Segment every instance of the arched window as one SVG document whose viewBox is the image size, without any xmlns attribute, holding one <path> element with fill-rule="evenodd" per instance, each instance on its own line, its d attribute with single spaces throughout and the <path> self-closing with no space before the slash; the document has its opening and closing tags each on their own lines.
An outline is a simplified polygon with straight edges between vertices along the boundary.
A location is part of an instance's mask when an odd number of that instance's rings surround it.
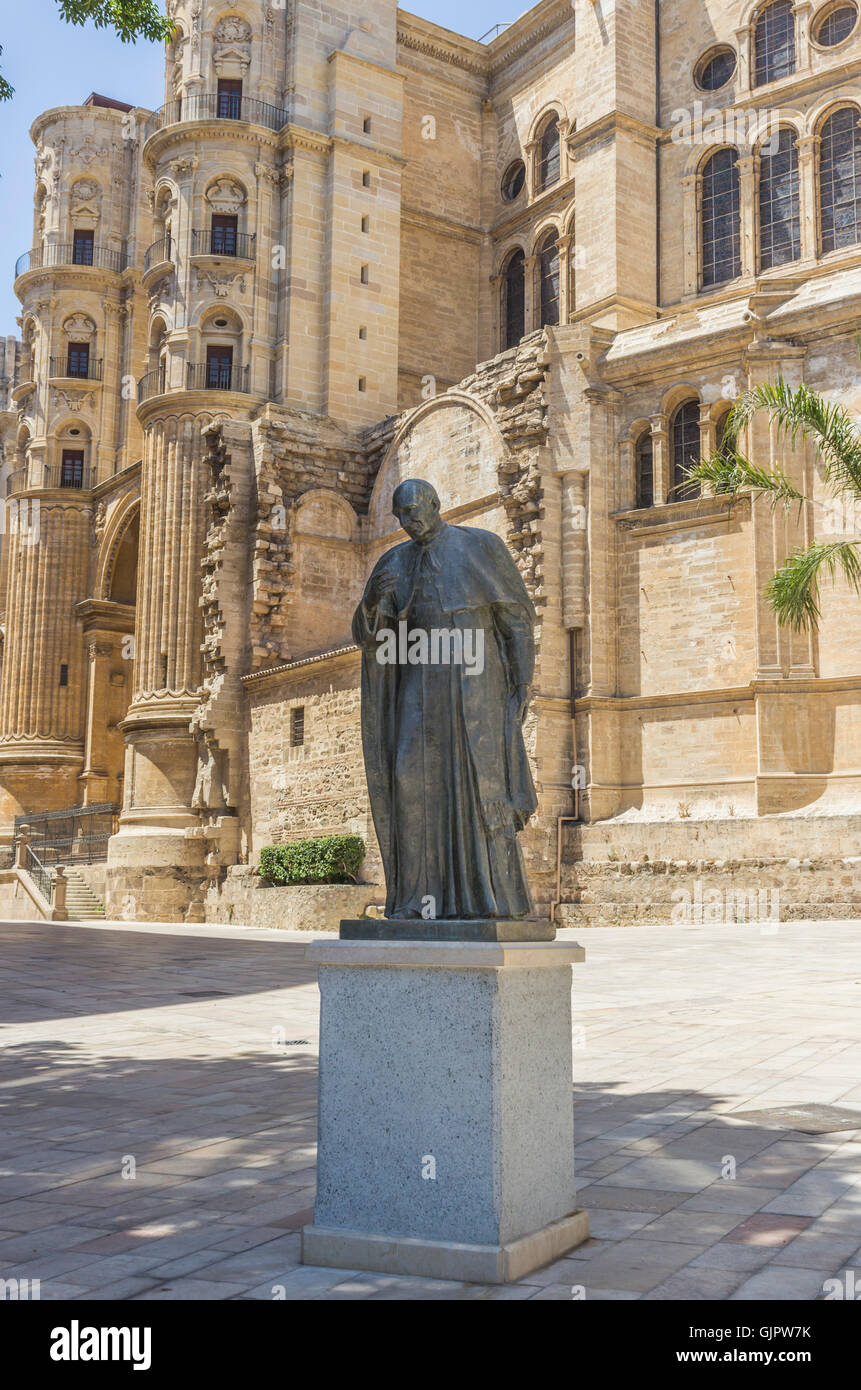
<svg viewBox="0 0 861 1390">
<path fill-rule="evenodd" d="M 552 116 L 545 125 L 539 138 L 539 151 L 537 185 L 539 191 L 547 188 L 559 181 L 561 170 L 560 137 L 557 116 Z"/>
<path fill-rule="evenodd" d="M 506 349 L 515 346 L 524 335 L 525 327 L 525 258 L 523 250 L 519 248 L 513 252 L 508 261 L 504 273 L 503 311 L 504 315 L 503 341 Z"/>
<path fill-rule="evenodd" d="M 712 155 L 704 165 L 702 178 L 702 282 L 704 286 L 717 285 L 740 275 L 740 208 L 737 151 L 733 148 L 723 148 Z"/>
<path fill-rule="evenodd" d="M 542 327 L 559 324 L 560 288 L 560 263 L 557 231 L 552 230 L 545 236 L 538 253 L 539 292 L 540 308 L 540 323 Z"/>
<path fill-rule="evenodd" d="M 801 254 L 800 229 L 798 157 L 794 132 L 785 126 L 779 132 L 776 148 L 769 154 L 767 141 L 761 153 L 759 183 L 760 267 L 764 270 L 796 260 Z"/>
<path fill-rule="evenodd" d="M 754 30 L 754 86 L 759 86 L 794 73 L 796 64 L 794 15 L 791 0 L 775 0 L 758 15 Z"/>
<path fill-rule="evenodd" d="M 652 507 L 654 500 L 653 445 L 651 432 L 647 430 L 639 438 L 635 447 L 636 492 L 638 507 Z"/>
<path fill-rule="evenodd" d="M 821 128 L 819 176 L 821 232 L 821 250 L 825 252 L 858 243 L 861 239 L 861 129 L 859 125 L 859 108 L 847 106 L 836 110 L 828 117 Z"/>
<path fill-rule="evenodd" d="M 688 480 L 686 471 L 700 460 L 700 448 L 699 401 L 689 400 L 678 407 L 673 417 L 671 431 L 672 465 L 672 485 L 671 500 L 677 501 L 699 496 L 699 485 Z"/>
</svg>

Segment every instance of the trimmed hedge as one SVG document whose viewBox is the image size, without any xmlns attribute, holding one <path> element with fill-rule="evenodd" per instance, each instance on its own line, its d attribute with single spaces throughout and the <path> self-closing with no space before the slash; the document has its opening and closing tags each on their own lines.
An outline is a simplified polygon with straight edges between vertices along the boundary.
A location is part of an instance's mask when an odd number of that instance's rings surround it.
<svg viewBox="0 0 861 1390">
<path fill-rule="evenodd" d="M 261 850 L 258 873 L 276 885 L 348 884 L 355 881 L 365 854 L 365 844 L 361 837 L 346 835 L 309 839 L 282 845 L 267 846 Z"/>
</svg>

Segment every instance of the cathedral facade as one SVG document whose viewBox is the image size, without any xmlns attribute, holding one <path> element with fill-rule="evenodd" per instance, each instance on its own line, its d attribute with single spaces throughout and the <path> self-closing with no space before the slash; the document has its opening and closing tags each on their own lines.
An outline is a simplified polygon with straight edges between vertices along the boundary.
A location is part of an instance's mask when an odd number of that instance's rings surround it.
<svg viewBox="0 0 861 1390">
<path fill-rule="evenodd" d="M 856 0 L 545 0 L 484 42 L 467 39 L 398 9 L 393 1 L 172 0 L 163 104 L 155 111 L 103 96 L 44 112 L 32 125 L 36 162 L 32 245 L 15 266 L 22 338 L 1 343 L 0 421 L 7 516 L 2 546 L 3 662 L 0 690 L 0 834 L 8 846 L 26 819 L 89 805 L 116 813 L 101 885 L 109 917 L 224 921 L 224 904 L 265 844 L 348 831 L 368 841 L 367 882 L 380 879 L 359 738 L 359 655 L 350 636 L 351 614 L 377 556 L 400 538 L 390 505 L 398 480 L 424 476 L 438 489 L 447 521 L 492 529 L 508 543 L 538 610 L 538 661 L 526 732 L 540 806 L 523 839 L 536 903 L 570 922 L 663 919 L 676 892 L 765 884 L 783 894 L 782 916 L 858 915 L 855 867 L 861 816 L 861 600 L 839 581 L 825 588 L 818 629 L 800 635 L 778 625 L 763 590 L 781 559 L 811 539 L 857 534 L 857 518 L 827 494 L 817 453 L 754 420 L 745 447 L 757 463 L 779 463 L 810 499 L 799 511 L 775 511 L 748 495 L 701 495 L 685 478 L 690 462 L 717 449 L 733 399 L 751 383 L 782 378 L 861 411 L 861 16 Z"/>
</svg>

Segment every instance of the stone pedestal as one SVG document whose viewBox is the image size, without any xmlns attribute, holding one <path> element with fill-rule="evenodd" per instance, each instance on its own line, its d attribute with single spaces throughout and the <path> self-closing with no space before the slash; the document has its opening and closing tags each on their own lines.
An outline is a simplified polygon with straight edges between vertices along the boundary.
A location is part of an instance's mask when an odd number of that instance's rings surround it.
<svg viewBox="0 0 861 1390">
<path fill-rule="evenodd" d="M 588 1236 L 587 1214 L 577 1209 L 574 1175 L 571 1022 L 571 964 L 584 959 L 583 949 L 570 943 L 421 940 L 338 940 L 308 944 L 305 959 L 318 965 L 321 996 L 318 1180 L 314 1224 L 303 1231 L 303 1262 L 310 1264 L 489 1283 L 510 1282 L 564 1254 Z"/>
</svg>

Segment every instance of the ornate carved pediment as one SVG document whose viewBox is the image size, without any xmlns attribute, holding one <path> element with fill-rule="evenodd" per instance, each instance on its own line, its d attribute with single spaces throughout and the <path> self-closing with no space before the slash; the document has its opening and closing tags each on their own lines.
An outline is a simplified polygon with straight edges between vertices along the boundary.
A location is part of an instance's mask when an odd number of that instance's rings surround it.
<svg viewBox="0 0 861 1390">
<path fill-rule="evenodd" d="M 51 392 L 54 398 L 54 407 L 68 410 L 74 413 L 79 413 L 83 408 L 92 409 L 95 405 L 93 391 L 80 391 L 68 390 L 54 387 Z"/>
<path fill-rule="evenodd" d="M 96 332 L 96 325 L 92 319 L 82 312 L 77 312 L 66 319 L 63 324 L 63 330 L 69 337 L 78 340 L 88 339 L 94 336 Z"/>
<path fill-rule="evenodd" d="M 195 268 L 197 282 L 196 289 L 201 290 L 208 284 L 217 298 L 227 298 L 234 284 L 240 293 L 244 293 L 246 288 L 246 282 L 244 273 L 218 275 L 210 271 L 205 271 Z"/>
<path fill-rule="evenodd" d="M 226 16 L 215 26 L 213 60 L 217 72 L 221 73 L 231 68 L 241 72 L 249 67 L 251 58 L 250 45 L 252 34 L 250 25 L 239 16 Z"/>
<path fill-rule="evenodd" d="M 245 193 L 239 182 L 228 176 L 221 176 L 210 185 L 206 193 L 206 199 L 215 213 L 225 215 L 234 215 L 238 213 L 246 199 Z"/>
</svg>

